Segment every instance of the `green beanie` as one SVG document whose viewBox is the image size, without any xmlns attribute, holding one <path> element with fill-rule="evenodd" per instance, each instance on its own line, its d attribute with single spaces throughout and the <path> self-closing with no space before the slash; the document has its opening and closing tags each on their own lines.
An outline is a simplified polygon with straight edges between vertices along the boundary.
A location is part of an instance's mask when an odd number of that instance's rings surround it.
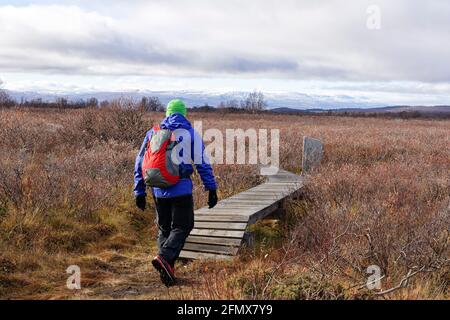
<svg viewBox="0 0 450 320">
<path fill-rule="evenodd" d="M 185 116 L 187 112 L 186 107 L 183 101 L 179 99 L 173 99 L 175 100 L 171 100 L 167 105 L 166 111 L 166 115 L 167 117 L 175 113 L 179 113 Z"/>
</svg>

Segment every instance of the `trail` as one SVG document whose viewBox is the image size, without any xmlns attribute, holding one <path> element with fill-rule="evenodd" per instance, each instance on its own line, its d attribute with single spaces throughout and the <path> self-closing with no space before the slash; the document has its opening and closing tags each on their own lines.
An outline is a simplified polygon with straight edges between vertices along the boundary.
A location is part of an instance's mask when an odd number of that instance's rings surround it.
<svg viewBox="0 0 450 320">
<path fill-rule="evenodd" d="M 158 274 L 152 267 L 150 262 L 154 254 L 139 252 L 125 252 L 105 251 L 95 255 L 89 255 L 81 257 L 82 262 L 80 263 L 81 273 L 81 290 L 68 290 L 65 285 L 60 285 L 54 286 L 51 290 L 39 295 L 33 295 L 33 299 L 145 299 L 174 299 L 181 298 L 192 291 L 197 282 L 190 277 L 189 265 L 183 265 L 179 264 L 177 270 L 177 285 L 170 288 L 165 287 L 161 282 Z"/>
</svg>

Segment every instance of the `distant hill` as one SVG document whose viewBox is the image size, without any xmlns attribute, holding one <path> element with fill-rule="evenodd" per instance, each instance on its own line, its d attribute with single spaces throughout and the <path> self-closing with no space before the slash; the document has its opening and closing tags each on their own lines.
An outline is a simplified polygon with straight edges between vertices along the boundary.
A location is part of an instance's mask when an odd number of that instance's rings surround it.
<svg viewBox="0 0 450 320">
<path fill-rule="evenodd" d="M 59 98 L 63 97 L 70 101 L 85 100 L 93 97 L 98 99 L 99 101 L 116 99 L 125 96 L 140 99 L 145 96 L 153 96 L 158 97 L 163 104 L 175 98 L 182 98 L 190 106 L 216 106 L 223 102 L 234 100 L 239 101 L 245 99 L 249 92 L 241 91 L 214 92 L 204 91 L 157 91 L 138 90 L 127 92 L 74 92 L 66 93 L 64 92 L 56 93 L 25 91 L 8 91 L 9 95 L 17 101 L 25 100 L 40 99 L 47 102 L 52 102 Z M 277 107 L 296 109 L 338 109 L 342 107 L 351 108 L 367 108 L 380 106 L 348 96 L 326 96 L 300 93 L 296 92 L 276 93 L 269 92 L 264 94 L 269 109 Z"/>
<path fill-rule="evenodd" d="M 422 114 L 446 114 L 450 115 L 450 106 L 386 106 L 388 107 L 366 108 L 350 108 L 328 109 L 315 108 L 307 109 L 297 109 L 284 107 L 276 108 L 271 109 L 272 112 L 283 113 L 323 113 L 323 112 L 340 113 L 399 113 L 403 112 L 412 113 L 414 112 Z"/>
<path fill-rule="evenodd" d="M 267 104 L 270 111 L 280 113 L 321 113 L 325 112 L 340 113 L 398 113 L 402 112 L 438 115 L 446 115 L 450 114 L 450 106 L 382 106 L 369 103 L 347 96 L 328 96 L 307 94 L 295 92 L 288 92 L 284 93 L 264 93 Z M 99 101 L 116 99 L 124 96 L 136 99 L 140 99 L 145 96 L 151 96 L 158 97 L 163 104 L 175 98 L 182 98 L 190 107 L 198 107 L 209 106 L 208 108 L 219 105 L 220 103 L 232 100 L 239 101 L 243 99 L 247 96 L 248 92 L 241 91 L 219 92 L 189 91 L 150 91 L 140 90 L 129 92 L 91 92 L 55 93 L 8 91 L 7 89 L 8 94 L 17 101 L 26 100 L 41 99 L 46 102 L 52 102 L 59 98 L 63 97 L 74 102 L 81 100 L 86 100 L 93 97 L 98 99 Z"/>
</svg>

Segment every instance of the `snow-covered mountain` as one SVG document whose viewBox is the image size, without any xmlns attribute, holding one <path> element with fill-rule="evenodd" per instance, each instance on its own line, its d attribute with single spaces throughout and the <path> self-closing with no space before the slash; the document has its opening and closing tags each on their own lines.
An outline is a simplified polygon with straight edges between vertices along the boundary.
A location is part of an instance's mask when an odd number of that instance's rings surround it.
<svg viewBox="0 0 450 320">
<path fill-rule="evenodd" d="M 143 91 L 121 92 L 87 92 L 65 93 L 25 92 L 13 91 L 9 91 L 10 96 L 19 102 L 21 99 L 28 100 L 37 99 L 39 98 L 45 101 L 53 101 L 60 97 L 64 97 L 71 101 L 84 100 L 94 97 L 101 101 L 106 100 L 110 100 L 124 96 L 139 99 L 145 96 L 155 96 L 159 98 L 163 104 L 175 98 L 181 98 L 190 106 L 200 106 L 205 105 L 216 106 L 221 102 L 225 102 L 231 100 L 235 100 L 239 101 L 245 98 L 249 92 L 240 91 L 224 92 L 181 91 Z M 269 108 L 318 109 L 363 108 L 378 107 L 382 105 L 372 103 L 344 95 L 336 96 L 314 95 L 294 92 L 288 93 L 264 93 Z"/>
</svg>

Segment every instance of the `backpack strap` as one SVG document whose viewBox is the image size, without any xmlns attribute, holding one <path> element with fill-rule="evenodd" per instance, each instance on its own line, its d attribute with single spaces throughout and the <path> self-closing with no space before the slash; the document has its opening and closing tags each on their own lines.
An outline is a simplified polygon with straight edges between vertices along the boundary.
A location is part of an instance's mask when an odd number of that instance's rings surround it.
<svg viewBox="0 0 450 320">
<path fill-rule="evenodd" d="M 175 142 L 176 144 L 177 140 L 175 134 L 176 133 L 172 131 L 172 133 L 170 139 L 171 142 Z M 154 127 L 153 125 L 152 131 L 153 129 L 153 133 L 157 133 L 156 132 L 161 130 L 160 125 L 155 125 Z M 150 141 L 149 142 L 150 144 Z"/>
<path fill-rule="evenodd" d="M 175 132 L 172 132 L 170 140 L 172 142 L 177 142 L 177 141 L 176 137 Z"/>
<path fill-rule="evenodd" d="M 154 127 L 153 125 L 152 131 L 153 129 L 153 133 L 152 135 L 148 141 L 145 149 L 146 151 L 150 149 L 150 146 L 151 140 L 153 136 L 153 134 L 160 130 L 160 126 L 159 125 L 155 125 Z"/>
</svg>

